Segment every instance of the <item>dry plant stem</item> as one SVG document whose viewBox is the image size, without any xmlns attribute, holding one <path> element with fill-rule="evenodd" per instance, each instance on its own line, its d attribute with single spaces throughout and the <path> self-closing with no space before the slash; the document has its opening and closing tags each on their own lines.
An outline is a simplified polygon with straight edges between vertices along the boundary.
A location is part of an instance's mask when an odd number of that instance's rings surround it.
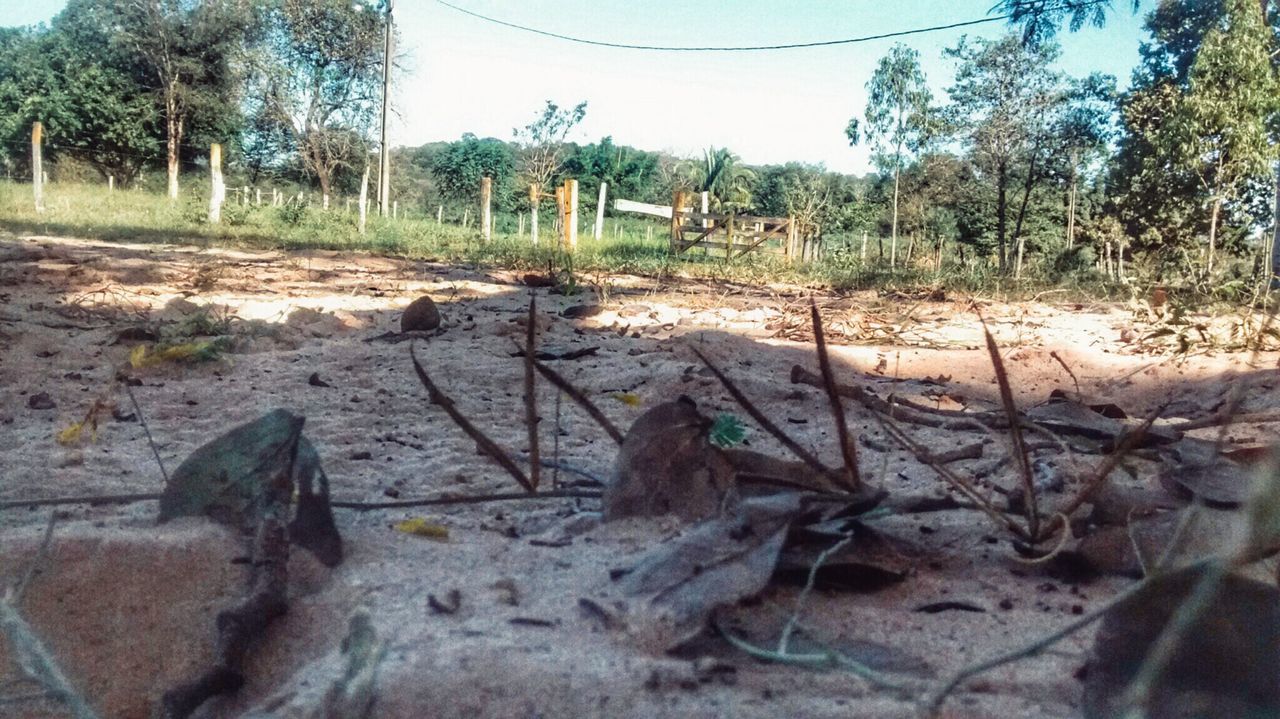
<svg viewBox="0 0 1280 719">
<path fill-rule="evenodd" d="M 1019 475 L 1023 484 L 1025 514 L 1027 522 L 1027 532 L 1034 542 L 1040 539 L 1040 522 L 1038 505 L 1030 459 L 1022 433 L 1020 418 L 1020 414 L 1015 405 L 1007 372 L 1000 355 L 999 348 L 980 313 L 986 346 L 997 381 L 1004 410 L 1009 422 L 1008 435 L 1011 447 L 1011 454 L 1018 463 Z"/>
<path fill-rule="evenodd" d="M 872 668 L 837 651 L 828 649 L 822 653 L 798 654 L 781 653 L 759 647 L 733 634 L 718 624 L 713 622 L 712 626 L 723 638 L 736 648 L 753 657 L 766 661 L 782 664 L 804 666 L 835 666 L 846 670 L 880 688 L 898 691 L 917 691 L 921 687 L 918 682 L 890 677 Z"/>
<path fill-rule="evenodd" d="M 381 502 L 330 501 L 330 507 L 362 511 L 411 507 L 478 504 L 503 501 L 536 500 L 566 498 L 600 498 L 602 494 L 601 490 L 581 489 L 563 489 L 535 493 L 521 492 L 504 493 L 475 496 L 401 500 Z"/>
<path fill-rule="evenodd" d="M 929 427 L 947 429 L 964 429 L 975 421 L 996 429 L 1004 428 L 1004 418 L 982 413 L 972 413 L 955 410 L 945 410 L 926 407 L 895 396 L 891 401 L 883 399 L 857 386 L 836 384 L 836 391 L 842 396 L 856 401 L 871 410 L 891 416 L 896 419 Z M 794 384 L 804 384 L 824 389 L 822 377 L 798 365 L 793 365 L 789 380 Z"/>
<path fill-rule="evenodd" d="M 778 653 L 782 655 L 788 654 L 790 638 L 799 620 L 806 602 L 814 587 L 818 571 L 831 555 L 839 551 L 852 541 L 854 535 L 850 534 L 837 542 L 820 553 L 810 568 L 805 585 L 796 600 L 794 608 L 782 630 L 778 644 Z"/>
<path fill-rule="evenodd" d="M 533 365 L 536 339 L 536 293 L 531 292 L 527 320 L 525 351 L 524 374 L 525 409 L 530 459 L 530 484 L 535 491 L 540 483 L 540 473 L 538 423 L 536 403 L 535 372 Z"/>
<path fill-rule="evenodd" d="M 358 510 L 373 510 L 386 508 L 475 504 L 503 501 L 514 501 L 573 497 L 586 498 L 598 498 L 601 494 L 600 490 L 582 489 L 566 489 L 553 492 L 544 492 L 533 495 L 527 492 L 520 492 L 454 497 L 442 497 L 404 500 L 385 502 L 331 501 L 330 507 Z M 25 507 L 70 505 L 75 504 L 126 504 L 147 501 L 157 501 L 163 496 L 157 492 L 119 495 L 83 496 L 22 500 L 11 500 L 0 503 L 0 510 Z"/>
<path fill-rule="evenodd" d="M 1280 422 L 1280 412 L 1263 412 L 1235 414 L 1220 412 L 1203 418 L 1174 423 L 1167 426 L 1171 429 L 1182 432 L 1199 429 L 1230 424 L 1255 424 Z"/>
<path fill-rule="evenodd" d="M 51 543 L 56 517 L 55 512 L 50 518 L 35 556 L 31 561 L 19 583 L 8 589 L 0 599 L 0 632 L 7 638 L 11 654 L 26 677 L 43 688 L 43 694 L 64 704 L 75 719 L 97 719 L 97 714 L 83 697 L 74 689 L 52 653 L 40 639 L 19 612 L 18 605 L 29 587 L 40 564 L 44 561 Z"/>
<path fill-rule="evenodd" d="M 931 468 L 948 484 L 963 494 L 994 521 L 997 525 L 1006 529 L 1020 539 L 1029 540 L 1027 532 L 1006 514 L 997 508 L 968 481 L 945 466 L 931 459 L 928 452 L 911 438 L 892 420 L 877 413 L 872 414 L 890 436 L 920 461 Z"/>
<path fill-rule="evenodd" d="M 51 512 L 35 556 L 29 563 L 21 580 L 11 589 L 11 596 L 7 599 L 15 606 L 20 605 L 26 592 L 48 553 L 57 519 L 57 511 Z"/>
<path fill-rule="evenodd" d="M 1153 424 L 1163 411 L 1166 405 L 1161 405 L 1144 420 L 1143 424 L 1123 436 L 1115 449 L 1099 465 L 1092 476 L 1072 500 L 1059 513 L 1068 518 L 1092 497 L 1123 459 L 1142 439 Z"/>
<path fill-rule="evenodd" d="M 121 380 L 125 390 L 130 399 L 136 414 L 147 438 L 150 447 L 159 467 L 166 486 L 169 480 L 168 475 L 155 442 L 147 424 L 143 413 L 127 380 Z"/>
<path fill-rule="evenodd" d="M 1071 378 L 1075 387 L 1077 398 L 1081 398 L 1082 396 L 1079 382 L 1076 376 L 1072 370 L 1055 350 L 1049 353 L 1051 358 L 1058 362 Z"/>
<path fill-rule="evenodd" d="M 589 398 L 564 378 L 548 366 L 535 359 L 533 363 L 534 368 L 546 379 L 562 391 L 592 417 L 618 445 L 622 443 L 624 436 L 617 428 Z"/>
<path fill-rule="evenodd" d="M 811 317 L 817 353 L 824 386 L 833 415 L 843 459 L 846 488 L 851 492 L 856 492 L 861 484 L 856 448 L 849 436 L 847 421 L 836 386 L 824 335 L 823 327 L 816 304 L 811 297 L 810 302 Z"/>
<path fill-rule="evenodd" d="M 252 577 L 248 595 L 235 606 L 218 614 L 216 622 L 218 631 L 217 654 L 214 665 L 195 680 L 181 684 L 165 693 L 161 701 L 161 718 L 166 719 L 185 719 L 209 699 L 217 695 L 238 690 L 244 684 L 243 663 L 251 643 L 262 635 L 268 625 L 287 611 L 287 570 L 289 547 L 287 523 L 287 508 L 278 503 L 260 522 L 254 542 Z"/>
<path fill-rule="evenodd" d="M 474 440 L 479 448 L 507 471 L 528 492 L 532 493 L 537 490 L 525 474 L 503 450 L 461 414 L 452 400 L 441 392 L 433 382 L 417 359 L 413 344 L 410 349 L 412 363 L 419 379 L 427 390 L 430 402 L 441 407 L 452 420 L 469 436 Z"/>
<path fill-rule="evenodd" d="M 0 630 L 7 639 L 12 652 L 25 673 L 42 686 L 48 694 L 65 705 L 75 719 L 97 719 L 98 715 L 72 686 L 51 652 L 37 636 L 15 606 L 0 598 Z"/>
<path fill-rule="evenodd" d="M 690 347 L 694 353 L 716 377 L 739 405 L 759 424 L 798 458 L 815 470 L 827 476 L 837 483 L 843 483 L 844 477 L 837 471 L 828 467 L 797 443 L 770 420 L 742 393 L 740 389 L 699 350 L 695 347 Z"/>
</svg>

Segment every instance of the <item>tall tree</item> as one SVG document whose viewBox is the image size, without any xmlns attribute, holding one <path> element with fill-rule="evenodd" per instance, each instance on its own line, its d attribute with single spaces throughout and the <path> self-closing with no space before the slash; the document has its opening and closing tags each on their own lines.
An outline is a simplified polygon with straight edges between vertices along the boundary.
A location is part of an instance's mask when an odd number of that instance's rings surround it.
<svg viewBox="0 0 1280 719">
<path fill-rule="evenodd" d="M 900 177 L 905 159 L 921 149 L 928 137 L 929 125 L 929 107 L 932 97 L 919 62 L 919 52 L 900 44 L 895 44 L 881 60 L 867 84 L 868 98 L 864 114 L 867 139 L 871 142 L 876 163 L 884 171 L 892 170 L 894 181 L 891 232 L 891 264 L 896 263 L 898 232 Z M 845 132 L 851 143 L 857 143 L 859 126 L 852 120 Z"/>
<path fill-rule="evenodd" d="M 282 130 L 291 136 L 305 171 L 315 177 L 325 200 L 333 193 L 336 172 L 345 167 L 359 171 L 368 160 L 368 140 L 375 118 L 382 73 L 385 12 L 368 10 L 347 0 L 282 0 L 269 16 L 266 62 L 258 65 L 254 93 L 261 117 L 268 119 L 260 126 Z"/>
<path fill-rule="evenodd" d="M 212 113 L 235 114 L 239 79 L 235 59 L 249 32 L 257 26 L 253 4 L 248 0 L 80 0 L 70 6 L 103 24 L 119 46 L 142 60 L 149 70 L 151 88 L 164 120 L 169 197 L 176 199 L 178 195 L 178 177 L 183 142 L 194 116 Z"/>
<path fill-rule="evenodd" d="M 562 108 L 548 99 L 541 113 L 533 122 L 521 128 L 514 128 L 513 134 L 520 151 L 519 163 L 522 175 L 529 183 L 538 187 L 540 191 L 547 189 L 551 181 L 559 171 L 563 161 L 565 141 L 568 135 L 585 117 L 587 102 L 583 101 L 572 108 Z"/>
<path fill-rule="evenodd" d="M 1009 192 L 1019 172 L 1024 180 L 1023 194 L 1012 239 L 1017 240 L 1034 184 L 1045 174 L 1045 156 L 1050 146 L 1050 119 L 1064 97 L 1061 77 L 1049 68 L 1059 52 L 1054 44 L 1024 45 L 1018 37 L 1010 35 L 1000 39 L 971 41 L 964 37 L 956 47 L 947 49 L 944 54 L 959 61 L 954 84 L 948 89 L 952 101 L 946 112 L 948 123 L 955 134 L 969 149 L 971 159 L 994 187 L 996 198 L 996 241 L 999 269 L 1003 273 L 1009 270 Z"/>
<path fill-rule="evenodd" d="M 1272 38 L 1252 0 L 1226 0 L 1222 20 L 1208 31 L 1189 73 L 1189 90 L 1181 100 L 1169 125 L 1168 141 L 1176 162 L 1193 171 L 1207 195 L 1209 222 L 1206 273 L 1212 272 L 1222 204 L 1237 198 L 1247 182 L 1265 175 L 1278 157 L 1268 135 L 1268 124 L 1280 110 L 1279 87 L 1270 58 L 1273 47 Z"/>
</svg>

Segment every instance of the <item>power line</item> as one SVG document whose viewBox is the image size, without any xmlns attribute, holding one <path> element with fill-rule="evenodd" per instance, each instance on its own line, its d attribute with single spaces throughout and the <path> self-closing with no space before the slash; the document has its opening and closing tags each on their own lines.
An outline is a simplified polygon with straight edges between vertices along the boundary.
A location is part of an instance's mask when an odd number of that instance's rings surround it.
<svg viewBox="0 0 1280 719">
<path fill-rule="evenodd" d="M 444 0 L 435 0 L 441 5 L 484 21 L 526 32 L 575 43 L 608 48 L 654 51 L 691 52 L 732 52 L 800 49 L 855 44 L 879 40 L 954 29 L 1013 19 L 1013 14 L 1007 14 L 960 22 L 858 37 L 798 43 L 746 46 L 667 46 L 618 43 L 571 36 L 515 23 L 484 15 L 453 4 Z M 1083 2 L 1067 2 L 1044 11 L 1052 11 L 1083 8 L 1110 2 L 1110 0 L 1087 0 Z"/>
</svg>

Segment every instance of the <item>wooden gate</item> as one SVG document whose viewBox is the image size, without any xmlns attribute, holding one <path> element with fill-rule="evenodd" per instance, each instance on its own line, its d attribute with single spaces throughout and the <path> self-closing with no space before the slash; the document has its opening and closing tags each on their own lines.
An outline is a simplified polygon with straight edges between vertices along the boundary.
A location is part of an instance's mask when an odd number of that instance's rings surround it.
<svg viewBox="0 0 1280 719">
<path fill-rule="evenodd" d="M 796 259 L 809 259 L 807 249 L 813 239 L 806 233 L 802 233 L 800 225 L 794 218 L 762 217 L 729 213 L 710 213 L 696 212 L 685 206 L 685 193 L 677 192 L 673 200 L 671 220 L 671 249 L 674 254 L 681 254 L 695 247 L 701 247 L 709 254 L 714 252 L 727 260 L 751 252 L 763 252 L 782 255 L 789 261 Z"/>
</svg>

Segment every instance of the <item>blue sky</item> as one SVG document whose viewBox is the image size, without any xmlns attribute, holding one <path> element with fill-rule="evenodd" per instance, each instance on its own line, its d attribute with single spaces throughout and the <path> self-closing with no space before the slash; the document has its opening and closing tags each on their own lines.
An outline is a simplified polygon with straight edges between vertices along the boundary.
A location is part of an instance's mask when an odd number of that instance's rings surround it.
<svg viewBox="0 0 1280 719">
<path fill-rule="evenodd" d="M 747 53 L 668 53 L 587 47 L 489 24 L 428 0 L 397 0 L 395 9 L 405 70 L 396 81 L 391 139 L 396 146 L 455 139 L 465 132 L 510 139 L 513 127 L 529 123 L 547 98 L 568 106 L 587 99 L 588 115 L 570 139 L 586 142 L 611 134 L 616 143 L 692 156 L 708 145 L 727 146 L 752 164 L 798 161 L 821 163 L 834 170 L 862 173 L 870 169 L 866 148 L 849 148 L 842 132 L 851 115 L 861 116 L 866 97 L 864 87 L 878 60 L 895 41 L 885 40 L 825 48 Z M 563 34 L 624 43 L 670 45 L 746 45 L 790 43 L 863 36 L 983 18 L 995 0 L 792 0 L 739 0 L 716 3 L 691 3 L 686 0 L 631 2 L 591 0 L 452 0 L 456 4 L 486 15 Z M 1153 0 L 1144 0 L 1137 16 L 1129 12 L 1129 2 L 1117 2 L 1107 27 L 1063 35 L 1060 68 L 1076 76 L 1098 71 L 1115 74 L 1124 87 L 1138 58 L 1142 16 L 1153 7 Z M 1001 22 L 913 36 L 899 40 L 917 49 L 935 95 L 942 95 L 955 69 L 941 54 L 962 35 L 994 37 L 1007 30 Z M 65 4 L 65 0 L 25 0 L 0 6 L 0 27 L 49 21 Z"/>
</svg>

